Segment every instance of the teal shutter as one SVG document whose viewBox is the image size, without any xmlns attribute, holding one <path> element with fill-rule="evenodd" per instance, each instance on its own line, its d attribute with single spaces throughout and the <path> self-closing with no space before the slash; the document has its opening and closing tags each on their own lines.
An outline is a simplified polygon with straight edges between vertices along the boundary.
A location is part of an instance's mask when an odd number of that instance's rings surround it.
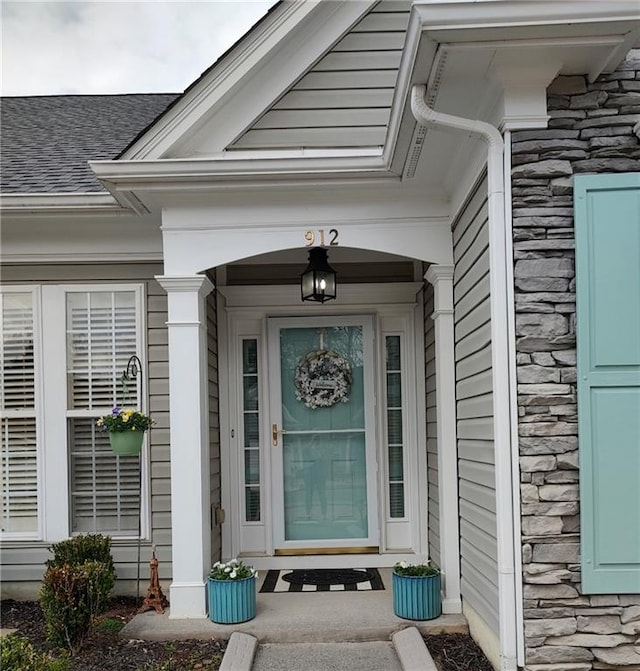
<svg viewBox="0 0 640 671">
<path fill-rule="evenodd" d="M 578 374 L 582 579 L 583 593 L 640 593 L 640 173 L 576 176 L 574 185 L 575 215 Z"/>
</svg>

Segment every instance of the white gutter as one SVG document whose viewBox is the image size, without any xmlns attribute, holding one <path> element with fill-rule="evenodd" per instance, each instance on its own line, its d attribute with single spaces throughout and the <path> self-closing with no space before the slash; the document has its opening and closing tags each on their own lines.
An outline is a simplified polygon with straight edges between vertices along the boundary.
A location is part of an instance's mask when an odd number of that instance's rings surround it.
<svg viewBox="0 0 640 671">
<path fill-rule="evenodd" d="M 488 177 L 488 206 L 492 364 L 497 525 L 498 590 L 501 667 L 502 671 L 517 671 L 517 640 L 518 636 L 515 569 L 514 504 L 512 461 L 512 422 L 511 391 L 511 358 L 513 334 L 509 302 L 508 266 L 511 262 L 507 254 L 506 224 L 504 143 L 501 133 L 493 126 L 485 122 L 437 112 L 425 103 L 426 85 L 413 85 L 411 93 L 411 110 L 418 123 L 428 127 L 443 127 L 479 135 L 488 145 L 487 169 Z"/>
<path fill-rule="evenodd" d="M 515 315 L 513 240 L 511 173 L 512 154 L 511 139 L 511 130 L 506 130 L 504 138 L 504 172 L 506 267 L 509 345 L 509 359 L 512 363 L 516 361 Z M 518 417 L 516 364 L 510 367 L 510 402 L 512 473 L 514 556 L 515 576 L 522 576 L 521 525 L 521 509 L 520 486 Z M 518 666 L 524 667 L 524 657 L 525 643 L 524 639 L 523 582 L 520 578 L 515 580 Z"/>
</svg>

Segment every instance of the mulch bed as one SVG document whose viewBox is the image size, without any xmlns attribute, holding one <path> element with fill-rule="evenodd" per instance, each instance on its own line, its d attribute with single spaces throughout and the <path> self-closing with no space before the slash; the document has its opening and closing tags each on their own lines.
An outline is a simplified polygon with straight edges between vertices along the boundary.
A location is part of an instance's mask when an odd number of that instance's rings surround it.
<svg viewBox="0 0 640 671">
<path fill-rule="evenodd" d="M 118 630 L 136 614 L 136 599 L 116 596 L 112 601 L 110 608 L 99 620 L 88 637 L 70 659 L 70 671 L 218 671 L 226 645 L 226 641 L 208 640 L 153 641 L 129 640 L 121 637 Z M 467 634 L 436 634 L 423 637 L 440 671 L 494 671 L 492 667 L 476 643 Z M 2 600 L 0 604 L 1 627 L 18 629 L 18 634 L 26 637 L 38 650 L 51 651 L 46 641 L 43 615 L 38 602 L 28 601 Z"/>
<path fill-rule="evenodd" d="M 112 600 L 109 610 L 99 618 L 88 637 L 70 659 L 69 671 L 191 671 L 195 669 L 201 671 L 218 671 L 227 641 L 210 640 L 150 641 L 124 639 L 118 632 L 137 612 L 135 598 L 117 597 Z M 51 652 L 51 648 L 46 641 L 43 615 L 38 602 L 3 600 L 0 604 L 1 627 L 18 629 L 18 634 L 26 637 L 39 650 Z"/>
<path fill-rule="evenodd" d="M 474 640 L 468 634 L 439 634 L 437 635 L 424 635 L 424 640 L 434 660 L 440 671 L 494 671 L 492 666 Z"/>
</svg>

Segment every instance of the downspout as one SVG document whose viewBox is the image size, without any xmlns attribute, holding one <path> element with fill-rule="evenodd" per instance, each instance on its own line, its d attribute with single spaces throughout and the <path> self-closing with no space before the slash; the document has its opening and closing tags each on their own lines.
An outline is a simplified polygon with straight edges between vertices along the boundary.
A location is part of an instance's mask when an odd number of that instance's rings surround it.
<svg viewBox="0 0 640 671">
<path fill-rule="evenodd" d="M 489 123 L 437 112 L 425 103 L 426 85 L 413 85 L 411 93 L 411 107 L 414 118 L 425 127 L 443 127 L 481 136 L 488 146 L 487 167 L 491 321 L 494 433 L 496 484 L 499 621 L 499 633 L 502 671 L 515 671 L 517 667 L 517 608 L 515 578 L 515 553 L 511 437 L 512 425 L 510 355 L 510 326 L 508 298 L 510 294 L 507 266 L 511 262 L 507 255 L 506 227 L 504 143 L 501 133 Z"/>
</svg>

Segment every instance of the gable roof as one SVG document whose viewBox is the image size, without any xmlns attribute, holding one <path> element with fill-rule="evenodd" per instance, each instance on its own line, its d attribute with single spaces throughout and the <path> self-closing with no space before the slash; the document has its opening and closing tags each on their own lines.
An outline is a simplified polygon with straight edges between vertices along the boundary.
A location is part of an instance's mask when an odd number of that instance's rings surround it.
<svg viewBox="0 0 640 671">
<path fill-rule="evenodd" d="M 283 96 L 254 123 L 228 146 L 227 150 L 341 147 L 368 147 L 384 145 L 410 13 L 411 0 L 386 0 L 374 6 L 313 66 L 285 92 Z"/>
<path fill-rule="evenodd" d="M 177 94 L 122 94 L 118 95 L 64 95 L 2 98 L 1 107 L 2 150 L 0 160 L 0 189 L 4 194 L 105 192 L 104 188 L 88 165 L 89 160 L 114 158 L 145 128 L 153 121 L 177 98 Z"/>
</svg>

